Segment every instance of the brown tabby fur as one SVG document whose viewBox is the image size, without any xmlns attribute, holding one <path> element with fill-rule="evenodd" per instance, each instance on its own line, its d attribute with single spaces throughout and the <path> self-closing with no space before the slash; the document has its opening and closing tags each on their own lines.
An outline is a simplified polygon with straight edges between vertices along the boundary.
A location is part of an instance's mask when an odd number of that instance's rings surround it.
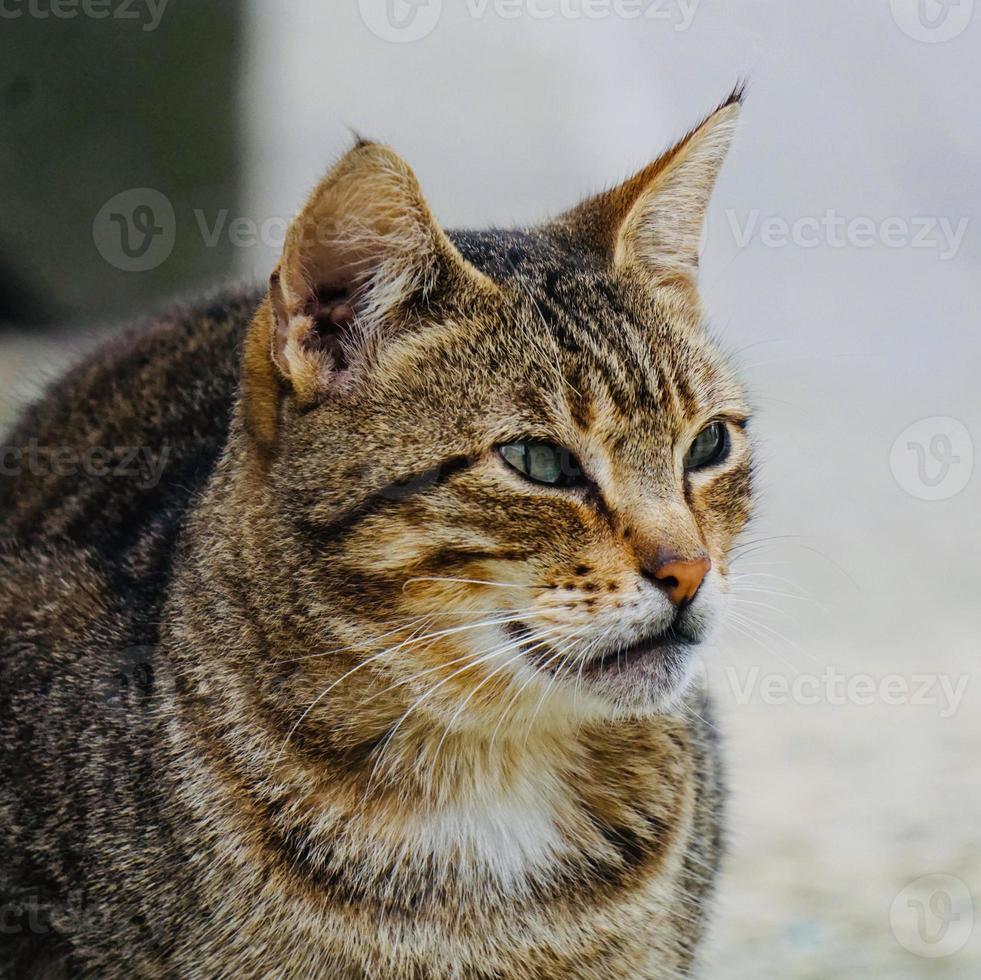
<svg viewBox="0 0 981 980">
<path fill-rule="evenodd" d="M 409 169 L 387 148 L 360 142 L 326 178 L 294 225 L 267 295 L 224 297 L 212 309 L 186 312 L 121 340 L 72 372 L 24 417 L 9 444 L 168 451 L 160 483 L 38 471 L 4 479 L 0 600 L 0 912 L 0 976 L 436 978 L 487 980 L 663 978 L 690 974 L 719 857 L 722 792 L 709 704 L 673 670 L 598 685 L 580 670 L 645 601 L 665 601 L 642 573 L 665 548 L 682 557 L 706 549 L 717 593 L 725 592 L 726 554 L 748 516 L 750 468 L 741 391 L 703 331 L 694 283 L 698 229 L 739 106 L 737 96 L 634 180 L 533 231 L 443 233 L 432 219 Z M 586 495 L 531 484 L 505 466 L 495 447 L 531 436 L 572 448 L 596 480 Z M 679 461 L 698 430 L 715 418 L 728 418 L 734 446 L 725 464 L 683 480 Z M 518 614 L 559 669 L 549 673 L 498 621 Z"/>
</svg>

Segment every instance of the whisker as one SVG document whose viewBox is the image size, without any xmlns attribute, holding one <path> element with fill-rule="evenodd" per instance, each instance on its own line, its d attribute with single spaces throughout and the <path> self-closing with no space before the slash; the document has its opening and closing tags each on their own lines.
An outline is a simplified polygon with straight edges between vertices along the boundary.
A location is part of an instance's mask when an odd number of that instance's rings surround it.
<svg viewBox="0 0 981 980">
<path fill-rule="evenodd" d="M 407 678 L 398 679 L 393 682 L 393 686 L 401 686 L 411 684 L 423 677 L 439 671 L 473 657 L 473 653 L 467 653 L 461 656 L 425 669 Z M 358 704 L 366 704 L 378 697 L 383 692 L 379 692 Z M 506 649 L 515 641 L 510 641 L 504 645 L 499 649 Z"/>
<path fill-rule="evenodd" d="M 730 615 L 737 615 L 741 616 L 744 625 L 754 627 L 769 634 L 778 640 L 787 644 L 803 656 L 819 666 L 825 666 L 820 660 L 797 643 L 774 628 L 762 622 L 752 619 L 745 614 L 741 614 L 734 610 L 730 610 Z"/>
<path fill-rule="evenodd" d="M 410 706 L 389 732 L 379 747 L 379 755 L 374 766 L 372 775 L 369 780 L 370 784 L 378 770 L 384 753 L 393 740 L 395 735 L 404 723 L 419 706 L 437 691 L 456 677 L 498 655 L 504 650 L 508 649 L 508 645 L 499 646 L 488 653 L 482 654 L 433 685 Z M 440 665 L 444 667 L 448 665 Z"/>
<path fill-rule="evenodd" d="M 792 622 L 797 623 L 799 619 L 791 613 L 772 604 L 756 600 L 745 598 L 738 594 L 734 593 L 729 596 L 729 602 L 744 606 L 750 606 L 756 608 L 761 608 L 791 620 Z"/>
<path fill-rule="evenodd" d="M 528 586 L 511 583 L 505 583 L 461 577 L 427 576 L 419 576 L 407 580 L 403 585 L 403 592 L 411 584 L 422 582 L 444 582 L 464 584 L 474 584 L 492 587 L 539 591 L 544 590 L 545 586 Z"/>
<path fill-rule="evenodd" d="M 572 639 L 568 647 L 562 651 L 568 658 L 567 663 L 561 664 L 558 670 L 553 673 L 529 721 L 525 736 L 524 743 L 526 747 L 535 722 L 547 698 L 565 672 L 569 674 L 574 667 L 574 661 L 570 655 L 575 648 L 578 639 Z"/>
<path fill-rule="evenodd" d="M 489 744 L 492 749 L 499 731 L 507 715 L 515 705 L 523 692 L 532 682 L 541 678 L 548 666 L 563 655 L 566 651 L 561 647 L 540 665 L 534 665 L 534 671 L 521 685 L 508 703 L 501 715 L 494 730 Z M 585 625 L 576 629 L 568 636 L 564 638 L 565 643 L 588 630 L 589 626 Z"/>
<path fill-rule="evenodd" d="M 278 765 L 292 736 L 300 725 L 315 707 L 339 684 L 367 665 L 398 649 L 404 644 L 400 644 L 395 647 L 384 650 L 361 662 L 332 683 L 307 707 L 287 734 L 282 746 L 273 763 L 274 768 Z"/>
<path fill-rule="evenodd" d="M 774 651 L 765 638 L 761 637 L 758 633 L 754 634 L 750 629 L 754 624 L 736 619 L 734 615 L 730 615 L 725 626 L 739 635 L 749 640 L 752 644 L 762 646 L 764 651 L 799 675 L 800 671 L 798 667 L 785 657 Z"/>
<path fill-rule="evenodd" d="M 475 623 L 436 632 L 415 637 L 415 642 L 419 642 L 485 626 L 514 621 L 505 619 L 503 620 L 481 620 Z M 331 655 L 337 653 L 355 649 L 357 647 L 345 646 L 312 654 L 290 660 L 276 661 L 275 663 L 284 663 L 299 662 Z M 535 607 L 529 607 L 525 609 L 513 611 L 517 616 L 536 611 Z M 513 615 L 511 610 L 490 610 L 496 615 L 504 614 Z M 435 618 L 437 614 L 433 613 L 421 618 L 417 622 Z M 380 639 L 398 632 L 398 628 L 376 638 Z M 401 649 L 400 645 L 392 649 Z"/>
<path fill-rule="evenodd" d="M 710 722 L 701 715 L 693 708 L 682 699 L 677 706 L 682 713 L 695 718 L 707 727 L 721 735 L 723 734 L 717 726 Z"/>
<path fill-rule="evenodd" d="M 511 622 L 519 621 L 520 617 L 513 617 L 495 620 L 483 621 L 416 637 L 412 637 L 393 647 L 374 655 L 353 668 L 332 684 L 310 704 L 290 730 L 282 747 L 274 762 L 274 766 L 278 764 L 290 739 L 300 725 L 314 708 L 342 681 L 346 679 L 362 668 L 384 656 L 392 653 L 403 648 L 410 643 L 422 642 L 480 627 L 504 624 Z"/>
<path fill-rule="evenodd" d="M 315 654 L 305 655 L 301 657 L 270 661 L 274 665 L 278 665 L 301 662 L 331 655 L 355 650 L 359 648 L 356 644 L 348 644 L 343 646 L 321 651 Z M 373 641 L 382 640 L 397 633 L 401 630 L 409 628 L 433 618 L 431 613 L 407 621 L 384 633 L 372 638 Z M 389 621 L 380 625 L 388 625 Z"/>
<path fill-rule="evenodd" d="M 472 690 L 458 707 L 448 722 L 432 756 L 431 765 L 435 768 L 436 760 L 457 719 L 481 688 L 485 685 L 496 675 L 516 661 L 545 645 L 547 641 L 543 640 L 530 648 L 526 648 L 522 643 L 512 644 L 512 648 L 517 647 L 517 654 L 508 659 L 493 670 Z M 557 632 L 561 628 L 557 627 L 550 632 Z"/>
<path fill-rule="evenodd" d="M 781 592 L 763 585 L 747 586 L 741 583 L 764 578 L 792 585 L 789 581 L 782 577 L 759 573 L 753 573 L 731 577 L 735 592 L 750 591 L 768 594 L 776 597 L 803 600 L 814 601 L 813 597 L 802 593 L 792 592 Z"/>
</svg>

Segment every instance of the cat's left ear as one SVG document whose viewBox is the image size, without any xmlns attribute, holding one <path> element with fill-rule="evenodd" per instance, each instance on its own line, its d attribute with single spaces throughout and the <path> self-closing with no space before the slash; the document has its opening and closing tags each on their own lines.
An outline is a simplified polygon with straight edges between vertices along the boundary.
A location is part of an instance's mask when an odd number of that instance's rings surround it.
<svg viewBox="0 0 981 980">
<path fill-rule="evenodd" d="M 654 162 L 620 185 L 586 201 L 553 222 L 553 231 L 593 250 L 619 268 L 635 270 L 655 285 L 680 285 L 693 290 L 697 273 L 702 232 L 711 194 L 734 135 L 743 92 L 737 89 L 720 107 Z"/>
<path fill-rule="evenodd" d="M 272 444 L 280 403 L 285 394 L 303 408 L 350 389 L 352 382 L 369 367 L 376 353 L 433 315 L 444 299 L 463 296 L 472 300 L 496 291 L 490 281 L 465 261 L 431 213 L 412 170 L 394 151 L 380 144 L 361 141 L 344 156 L 319 185 L 288 229 L 280 262 L 271 277 L 269 291 L 254 320 L 246 346 L 243 385 L 250 427 L 260 444 Z"/>
</svg>

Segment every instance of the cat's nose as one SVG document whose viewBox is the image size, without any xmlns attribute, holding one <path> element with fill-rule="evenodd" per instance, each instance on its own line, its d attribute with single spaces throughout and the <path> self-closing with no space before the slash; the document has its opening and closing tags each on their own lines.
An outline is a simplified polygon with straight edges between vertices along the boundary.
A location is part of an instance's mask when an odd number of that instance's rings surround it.
<svg viewBox="0 0 981 980">
<path fill-rule="evenodd" d="M 672 602 L 678 605 L 692 601 L 711 567 L 711 562 L 707 555 L 703 554 L 691 559 L 681 559 L 673 556 L 658 561 L 651 570 L 645 570 L 645 574 L 661 588 Z"/>
</svg>

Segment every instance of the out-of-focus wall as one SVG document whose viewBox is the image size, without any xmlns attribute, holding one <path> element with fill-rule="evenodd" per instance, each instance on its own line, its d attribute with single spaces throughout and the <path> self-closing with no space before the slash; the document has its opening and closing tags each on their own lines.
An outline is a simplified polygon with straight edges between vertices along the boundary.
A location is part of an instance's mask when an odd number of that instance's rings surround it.
<svg viewBox="0 0 981 980">
<path fill-rule="evenodd" d="M 228 275 L 234 248 L 224 239 L 212 245 L 200 234 L 193 212 L 236 207 L 239 164 L 237 93 L 241 25 L 239 0 L 203 3 L 160 0 L 96 3 L 67 0 L 5 0 L 0 10 L 0 325 L 100 322 L 148 312 L 176 294 Z"/>
</svg>

